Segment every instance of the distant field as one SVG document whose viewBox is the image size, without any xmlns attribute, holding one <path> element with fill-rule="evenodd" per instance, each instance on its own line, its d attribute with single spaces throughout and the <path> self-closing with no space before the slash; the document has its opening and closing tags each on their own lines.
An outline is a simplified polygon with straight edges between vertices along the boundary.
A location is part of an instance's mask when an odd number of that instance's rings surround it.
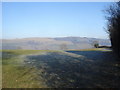
<svg viewBox="0 0 120 90">
<path fill-rule="evenodd" d="M 120 79 L 120 63 L 119 61 L 110 50 L 92 49 L 88 49 L 84 50 L 73 50 L 65 51 L 45 50 L 6 50 L 0 51 L 1 53 L 2 51 L 2 87 L 5 88 L 39 88 L 58 87 L 81 87 L 85 88 L 92 87 L 102 87 L 100 88 L 109 87 L 119 87 Z"/>
</svg>

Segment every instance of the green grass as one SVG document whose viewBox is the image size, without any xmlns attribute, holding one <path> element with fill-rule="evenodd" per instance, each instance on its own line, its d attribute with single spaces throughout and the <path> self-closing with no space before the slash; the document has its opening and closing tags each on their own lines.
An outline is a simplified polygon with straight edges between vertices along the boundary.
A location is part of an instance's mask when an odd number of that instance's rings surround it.
<svg viewBox="0 0 120 90">
<path fill-rule="evenodd" d="M 41 82 L 37 80 L 36 81 L 37 75 L 35 73 L 37 72 L 36 68 L 31 67 L 23 65 L 23 59 L 19 56 L 29 54 L 34 54 L 40 52 L 39 50 L 3 50 L 2 65 L 2 87 L 5 88 L 31 88 L 46 87 L 42 82 L 43 82 L 41 78 Z"/>
<path fill-rule="evenodd" d="M 20 55 L 33 54 L 40 52 L 59 52 L 55 50 L 1 50 L 0 52 L 3 52 L 12 53 L 16 55 Z"/>
<path fill-rule="evenodd" d="M 89 87 L 118 87 L 119 85 L 119 81 L 117 77 L 119 77 L 120 75 L 118 68 L 119 68 L 119 63 L 111 52 L 106 51 L 99 48 L 94 48 L 94 49 L 74 50 L 65 51 L 47 50 L 4 50 L 0 51 L 1 53 L 2 51 L 2 87 L 5 88 L 43 88 L 54 87 L 52 88 L 59 87 L 84 87 L 82 88 Z"/>
<path fill-rule="evenodd" d="M 72 49 L 68 51 L 109 51 L 107 50 L 103 50 L 106 48 L 92 48 L 88 49 L 80 49 L 76 50 Z"/>
<path fill-rule="evenodd" d="M 3 80 L 2 84 L 3 83 L 2 85 L 4 85 L 1 87 L 6 88 L 33 88 L 46 87 L 40 83 L 40 82 L 35 79 L 37 76 L 33 73 L 38 72 L 33 68 L 21 67 L 9 65 L 5 66 L 7 65 L 3 66 L 3 75 L 2 80 L 3 78 L 2 82 Z M 42 80 L 41 81 L 42 83 Z"/>
</svg>

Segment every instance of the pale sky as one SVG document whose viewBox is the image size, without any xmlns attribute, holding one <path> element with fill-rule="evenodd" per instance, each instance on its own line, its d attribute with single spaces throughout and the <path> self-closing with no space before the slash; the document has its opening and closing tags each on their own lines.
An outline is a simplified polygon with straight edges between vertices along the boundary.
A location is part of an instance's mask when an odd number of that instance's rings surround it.
<svg viewBox="0 0 120 90">
<path fill-rule="evenodd" d="M 3 38 L 17 38 L 36 37 L 65 37 L 70 36 L 81 37 L 85 37 L 104 38 L 108 38 L 108 36 L 104 29 L 105 26 L 106 28 L 106 24 L 105 15 L 103 11 L 104 10 L 112 3 L 108 2 L 15 2 L 3 2 L 2 5 L 2 12 Z"/>
</svg>

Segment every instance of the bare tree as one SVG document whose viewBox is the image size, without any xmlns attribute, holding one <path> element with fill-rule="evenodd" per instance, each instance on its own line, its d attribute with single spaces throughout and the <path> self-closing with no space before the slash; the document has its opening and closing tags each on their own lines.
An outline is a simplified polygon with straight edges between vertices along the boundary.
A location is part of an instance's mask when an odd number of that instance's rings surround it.
<svg viewBox="0 0 120 90">
<path fill-rule="evenodd" d="M 110 7 L 106 10 L 105 11 L 107 15 L 106 16 L 107 22 L 108 20 L 107 26 L 107 30 L 110 38 L 113 51 L 119 55 L 120 57 L 120 1 L 113 4 L 114 5 L 108 6 Z"/>
</svg>

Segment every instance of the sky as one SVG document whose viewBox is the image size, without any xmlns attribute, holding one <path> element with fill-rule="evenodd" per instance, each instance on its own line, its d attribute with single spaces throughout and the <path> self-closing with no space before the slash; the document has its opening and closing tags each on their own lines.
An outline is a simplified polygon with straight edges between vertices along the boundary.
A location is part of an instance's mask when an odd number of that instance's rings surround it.
<svg viewBox="0 0 120 90">
<path fill-rule="evenodd" d="M 105 13 L 102 11 L 105 10 L 111 3 L 109 2 L 3 2 L 2 5 L 2 38 L 9 39 L 14 38 L 18 38 L 37 37 L 66 37 L 70 36 L 79 37 L 87 37 L 100 38 L 104 38 L 104 39 L 108 38 L 108 35 L 105 30 L 106 24 Z"/>
</svg>

